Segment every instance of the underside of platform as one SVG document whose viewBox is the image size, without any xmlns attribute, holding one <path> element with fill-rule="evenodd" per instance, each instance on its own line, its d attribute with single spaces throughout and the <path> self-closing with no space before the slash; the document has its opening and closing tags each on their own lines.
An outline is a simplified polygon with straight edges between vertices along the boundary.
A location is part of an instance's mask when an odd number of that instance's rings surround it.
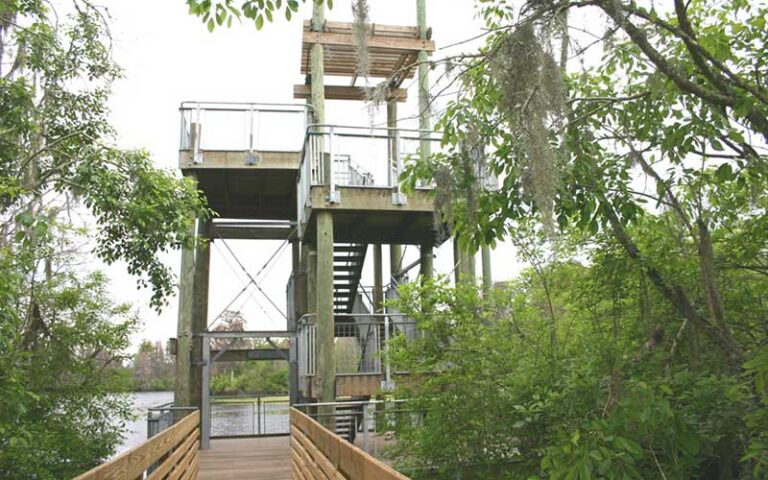
<svg viewBox="0 0 768 480">
<path fill-rule="evenodd" d="M 365 187 L 337 187 L 340 197 L 340 202 L 331 204 L 327 200 L 329 188 L 317 186 L 311 189 L 311 204 L 308 208 L 307 219 L 303 236 L 307 242 L 312 243 L 316 233 L 316 221 L 314 213 L 325 210 L 333 212 L 334 234 L 334 242 L 343 242 L 377 244 L 434 244 L 436 237 L 434 209 L 434 202 L 428 190 L 418 190 L 408 195 L 406 205 L 394 205 L 391 188 Z"/>
<path fill-rule="evenodd" d="M 296 220 L 296 182 L 300 156 L 300 152 L 249 151 L 199 151 L 197 162 L 192 161 L 192 152 L 188 150 L 181 150 L 179 156 L 179 167 L 184 175 L 194 175 L 198 182 L 198 187 L 205 195 L 209 205 L 220 218 L 256 219 L 271 220 Z"/>
</svg>

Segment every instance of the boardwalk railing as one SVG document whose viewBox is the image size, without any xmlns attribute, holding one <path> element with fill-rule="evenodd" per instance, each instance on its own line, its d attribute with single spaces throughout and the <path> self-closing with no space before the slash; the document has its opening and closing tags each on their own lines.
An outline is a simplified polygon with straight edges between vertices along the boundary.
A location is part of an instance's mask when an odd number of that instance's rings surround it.
<svg viewBox="0 0 768 480">
<path fill-rule="evenodd" d="M 295 409 L 291 409 L 290 417 L 291 427 L 291 451 L 293 478 L 303 480 L 345 479 L 350 480 L 410 480 L 392 468 L 336 435 L 305 414 Z"/>
<path fill-rule="evenodd" d="M 79 476 L 74 480 L 136 480 L 140 479 L 155 480 L 166 478 L 196 480 L 198 471 L 198 450 L 200 431 L 200 413 L 196 411 L 191 413 L 174 425 L 151 438 L 146 442 Z"/>
</svg>

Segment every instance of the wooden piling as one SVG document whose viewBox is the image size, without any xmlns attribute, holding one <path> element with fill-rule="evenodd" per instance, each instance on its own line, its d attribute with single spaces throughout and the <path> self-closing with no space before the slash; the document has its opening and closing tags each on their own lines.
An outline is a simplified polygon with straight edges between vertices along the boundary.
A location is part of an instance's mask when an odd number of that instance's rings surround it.
<svg viewBox="0 0 768 480">
<path fill-rule="evenodd" d="M 333 247 L 333 218 L 331 212 L 321 210 L 317 215 L 317 247 L 316 300 L 317 304 L 316 333 L 317 368 L 316 374 L 320 391 L 318 396 L 319 402 L 335 402 L 335 396 L 334 331 Z"/>
</svg>

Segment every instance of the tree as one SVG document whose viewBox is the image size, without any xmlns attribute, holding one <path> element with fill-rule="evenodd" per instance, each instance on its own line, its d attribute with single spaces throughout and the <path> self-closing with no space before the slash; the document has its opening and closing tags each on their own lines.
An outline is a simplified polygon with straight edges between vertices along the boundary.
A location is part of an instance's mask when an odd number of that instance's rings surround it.
<svg viewBox="0 0 768 480">
<path fill-rule="evenodd" d="M 276 13 L 282 10 L 287 20 L 291 20 L 293 14 L 297 12 L 300 4 L 298 0 L 241 0 L 237 1 L 229 0 L 218 1 L 212 0 L 186 0 L 190 14 L 200 17 L 209 31 L 213 31 L 216 27 L 225 25 L 230 28 L 235 19 L 240 20 L 244 18 L 253 22 L 259 31 L 263 26 L 265 21 L 272 22 Z M 334 0 L 311 0 L 317 3 L 325 3 L 332 9 Z M 306 3 L 306 0 L 301 0 L 301 3 Z"/>
<path fill-rule="evenodd" d="M 140 391 L 166 391 L 172 389 L 173 383 L 173 363 L 163 348 L 162 342 L 158 341 L 154 343 L 145 340 L 140 343 L 138 351 L 133 360 L 133 376 L 136 384 L 134 388 Z"/>
<path fill-rule="evenodd" d="M 633 344 L 614 343 L 609 358 L 646 358 L 660 347 L 671 356 L 642 375 L 609 362 L 593 372 L 609 375 L 603 389 L 607 416 L 613 406 L 631 406 L 631 397 L 660 399 L 637 382 L 665 383 L 673 392 L 682 387 L 690 398 L 704 403 L 715 390 L 748 413 L 737 416 L 728 404 L 710 404 L 714 424 L 701 419 L 659 437 L 679 440 L 699 457 L 691 460 L 690 470 L 676 470 L 659 455 L 655 437 L 634 440 L 641 448 L 626 448 L 625 454 L 653 460 L 658 472 L 644 471 L 643 478 L 660 474 L 663 478 L 758 478 L 764 474 L 765 440 L 759 429 L 763 371 L 766 311 L 754 293 L 765 289 L 765 264 L 768 242 L 764 193 L 767 185 L 765 148 L 767 111 L 764 52 L 766 7 L 745 2 L 699 1 L 674 3 L 669 9 L 614 0 L 516 2 L 500 0 L 478 2 L 480 13 L 487 23 L 486 45 L 476 54 L 446 60 L 460 91 L 437 126 L 444 132 L 445 151 L 424 162 L 414 161 L 402 179 L 409 184 L 434 178 L 462 239 L 473 248 L 526 231 L 572 245 L 559 257 L 614 261 L 610 271 L 616 286 L 596 291 L 590 309 L 609 301 L 610 311 L 595 310 L 593 322 L 612 317 L 608 338 L 617 339 L 629 307 L 645 322 L 633 324 Z M 575 435 L 571 446 L 554 443 L 543 451 L 542 470 L 555 477 L 606 474 L 577 451 L 581 428 L 560 432 L 560 436 Z M 475 170 L 466 168 L 469 145 L 486 145 L 491 168 L 502 180 L 499 191 L 478 191 L 477 209 L 462 209 L 461 186 L 474 181 Z M 595 423 L 588 427 L 590 441 L 638 431 L 637 418 L 623 408 L 620 424 Z M 568 25 L 569 10 L 590 9 L 589 18 L 604 19 L 605 29 L 596 32 L 592 25 Z M 687 409 L 674 401 L 670 411 L 656 411 L 670 422 Z M 602 46 L 603 61 L 593 66 L 584 54 Z M 565 367 L 553 358 L 557 371 L 566 376 L 579 371 L 575 363 Z M 582 61 L 582 67 L 572 73 L 564 71 L 570 56 L 572 65 Z M 693 377 L 671 375 L 675 368 L 691 369 Z M 580 34 L 588 36 L 586 46 L 575 43 Z M 568 325 L 577 315 L 558 315 Z M 628 292 L 643 301 L 627 303 Z M 586 415 L 588 405 L 573 408 Z M 575 388 L 578 379 L 564 380 Z M 699 443 L 689 443 L 694 431 Z M 739 381 L 746 368 L 748 381 Z M 678 357 L 683 344 L 689 351 Z"/>
<path fill-rule="evenodd" d="M 0 231 L 0 467 L 0 478 L 70 478 L 111 455 L 120 440 L 129 411 L 127 397 L 114 394 L 128 388 L 117 366 L 123 363 L 130 335 L 138 322 L 129 307 L 110 300 L 103 274 L 87 272 L 83 265 L 92 259 L 82 248 L 93 245 L 93 253 L 108 263 L 124 260 L 141 285 L 152 287 L 152 304 L 159 309 L 175 285 L 170 271 L 158 258 L 157 253 L 193 242 L 190 220 L 210 214 L 192 181 L 153 167 L 145 151 L 123 151 L 113 146 L 106 105 L 110 85 L 121 73 L 111 59 L 105 13 L 83 0 L 60 4 L 58 13 L 46 1 L 9 1 L 0 4 Z M 83 227 L 71 221 L 77 213 L 94 219 Z"/>
<path fill-rule="evenodd" d="M 450 150 L 427 165 L 414 165 L 407 180 L 447 177 L 436 173 L 443 167 L 464 177 L 462 145 L 479 141 L 493 145 L 491 168 L 505 179 L 501 189 L 483 196 L 480 212 L 458 218 L 457 229 L 472 231 L 474 245 L 504 237 L 522 219 L 537 217 L 552 229 L 554 220 L 561 229 L 577 229 L 589 235 L 607 230 L 643 270 L 649 281 L 685 318 L 690 325 L 705 334 L 734 369 L 745 359 L 722 309 L 710 229 L 723 221 L 719 195 L 725 189 L 765 189 L 765 156 L 759 154 L 768 107 L 762 77 L 761 49 L 754 47 L 766 33 L 759 27 L 767 11 L 743 2 L 676 2 L 675 12 L 666 13 L 623 2 L 532 2 L 523 6 L 524 15 L 512 21 L 511 2 L 500 1 L 481 8 L 492 32 L 481 54 L 453 64 L 464 87 L 440 123 Z M 603 13 L 610 26 L 606 31 L 591 34 L 603 40 L 605 63 L 562 78 L 551 49 L 552 37 L 562 30 L 560 14 L 570 8 L 593 8 Z M 690 243 L 686 254 L 698 258 L 700 289 L 687 290 L 662 268 L 663 260 L 647 254 L 629 234 L 629 228 L 654 209 L 665 209 L 674 214 L 667 219 Z M 641 178 L 654 186 L 652 191 L 637 191 L 633 183 Z M 763 217 L 761 206 L 754 204 L 753 222 Z M 707 27 L 715 17 L 724 29 Z M 697 309 L 699 299 L 708 306 L 706 313 Z M 589 46 L 576 52 L 582 56 Z"/>
</svg>

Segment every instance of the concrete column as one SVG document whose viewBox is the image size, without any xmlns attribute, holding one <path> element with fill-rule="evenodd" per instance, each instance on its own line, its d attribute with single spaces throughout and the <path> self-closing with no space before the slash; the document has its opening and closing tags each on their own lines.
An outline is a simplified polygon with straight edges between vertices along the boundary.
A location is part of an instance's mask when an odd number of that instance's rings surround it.
<svg viewBox="0 0 768 480">
<path fill-rule="evenodd" d="M 331 212 L 320 210 L 317 214 L 317 267 L 316 289 L 317 315 L 316 338 L 317 368 L 316 375 L 320 392 L 318 398 L 320 402 L 335 402 L 334 329 L 333 274 L 333 218 Z"/>
<path fill-rule="evenodd" d="M 207 329 L 210 258 L 210 220 L 208 221 L 198 221 L 197 233 L 198 237 L 196 244 L 195 255 L 194 280 L 191 321 L 192 333 L 192 360 L 193 366 L 191 378 L 191 401 L 193 406 L 201 407 L 202 395 L 203 360 L 202 341 L 200 334 Z"/>
<path fill-rule="evenodd" d="M 190 393 L 191 365 L 192 323 L 192 305 L 194 278 L 195 256 L 194 247 L 181 249 L 181 266 L 179 278 L 177 337 L 175 363 L 174 406 L 192 406 Z M 190 225 L 191 234 L 195 233 L 195 220 Z"/>
<path fill-rule="evenodd" d="M 374 250 L 373 254 L 374 260 L 374 286 L 373 293 L 374 313 L 381 313 L 383 310 L 384 297 L 383 290 L 383 269 L 382 248 L 382 244 L 374 244 Z"/>
</svg>

